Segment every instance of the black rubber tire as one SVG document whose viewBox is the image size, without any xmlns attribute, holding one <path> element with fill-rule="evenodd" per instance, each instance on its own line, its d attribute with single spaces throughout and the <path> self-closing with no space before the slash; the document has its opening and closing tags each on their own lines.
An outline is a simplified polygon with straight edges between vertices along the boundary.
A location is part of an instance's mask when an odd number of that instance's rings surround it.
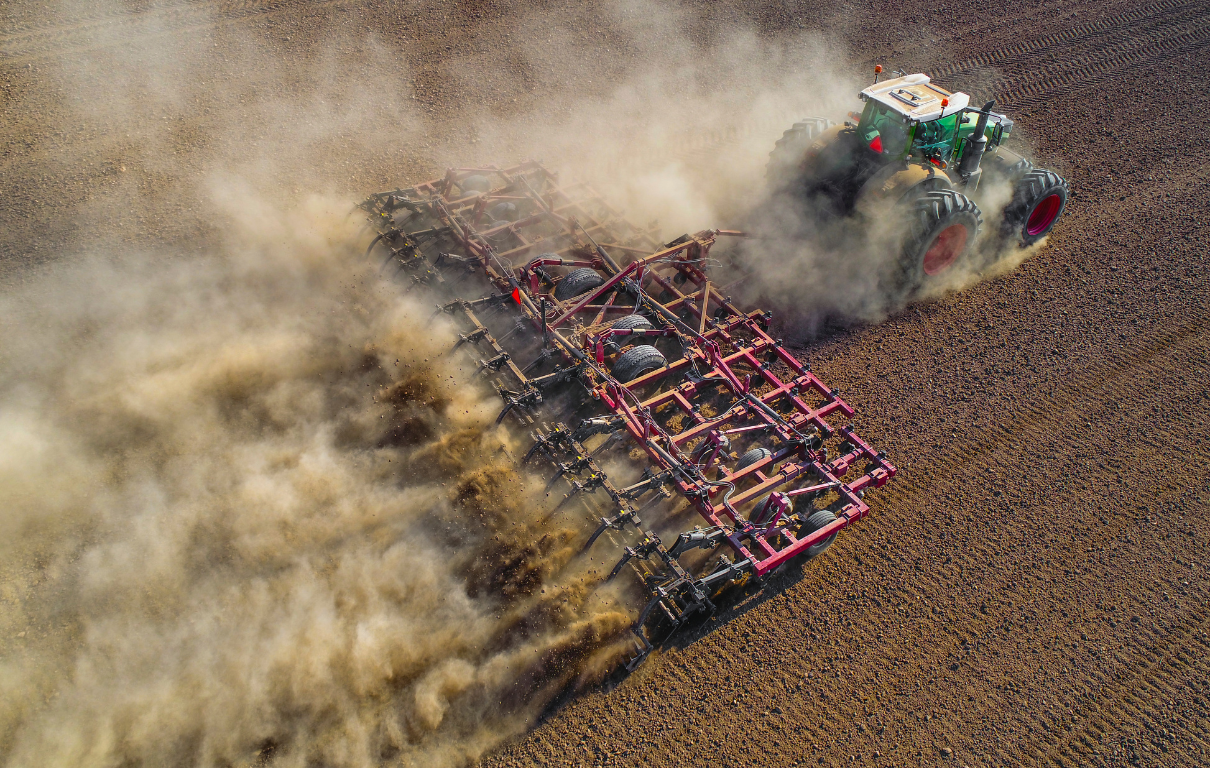
<svg viewBox="0 0 1210 768">
<path fill-rule="evenodd" d="M 933 189 L 906 200 L 908 224 L 901 260 L 900 278 L 902 286 L 910 293 L 946 278 L 947 274 L 970 257 L 982 223 L 982 215 L 977 205 L 965 195 L 950 189 Z M 931 266 L 926 266 L 926 257 L 940 234 L 956 226 L 963 226 L 967 230 L 964 245 L 950 260 L 938 269 L 936 260 Z"/>
<path fill-rule="evenodd" d="M 984 156 L 982 160 L 982 174 L 983 178 L 980 182 L 980 189 L 994 177 L 1014 183 L 1033 168 L 1032 162 L 1006 150 L 1000 150 Z"/>
<path fill-rule="evenodd" d="M 805 522 L 803 531 L 800 536 L 820 530 L 833 522 L 837 519 L 835 514 L 828 510 L 819 510 L 810 515 Z M 822 541 L 806 549 L 806 559 L 813 559 L 828 549 L 834 541 L 837 535 L 835 533 Z"/>
<path fill-rule="evenodd" d="M 766 169 L 766 179 L 771 187 L 781 189 L 793 181 L 799 176 L 799 167 L 804 155 L 814 140 L 826 130 L 834 125 L 832 121 L 822 118 L 806 118 L 785 131 L 782 138 L 778 140 L 770 154 Z"/>
<path fill-rule="evenodd" d="M 623 317 L 612 323 L 610 327 L 617 329 L 652 329 L 654 326 L 648 318 L 642 315 L 636 314 L 632 314 Z"/>
<path fill-rule="evenodd" d="M 622 383 L 627 383 L 648 372 L 666 366 L 666 360 L 663 354 L 653 346 L 647 345 L 637 345 L 628 350 L 619 357 L 613 366 L 612 375 Z"/>
<path fill-rule="evenodd" d="M 491 190 L 491 181 L 486 175 L 472 175 L 467 177 L 456 183 L 465 196 L 473 192 L 485 193 Z"/>
<path fill-rule="evenodd" d="M 736 465 L 734 471 L 736 473 L 772 455 L 772 452 L 765 448 L 758 447 L 750 450 L 741 456 Z"/>
<path fill-rule="evenodd" d="M 503 201 L 493 206 L 488 210 L 488 214 L 496 221 L 514 221 L 519 218 L 516 204 L 507 201 Z"/>
<path fill-rule="evenodd" d="M 1046 236 L 1053 228 L 1063 213 L 1070 193 L 1068 183 L 1056 173 L 1045 169 L 1033 168 L 1024 174 L 1014 185 L 1013 198 L 1004 210 L 1001 233 L 1007 241 L 1015 240 L 1022 247 L 1028 246 Z M 1028 225 L 1039 205 L 1053 196 L 1058 198 L 1057 209 L 1044 227 L 1031 232 Z"/>
<path fill-rule="evenodd" d="M 598 287 L 604 283 L 604 278 L 594 269 L 586 267 L 574 270 L 566 275 L 555 287 L 553 292 L 554 298 L 560 301 L 565 301 Z"/>
</svg>

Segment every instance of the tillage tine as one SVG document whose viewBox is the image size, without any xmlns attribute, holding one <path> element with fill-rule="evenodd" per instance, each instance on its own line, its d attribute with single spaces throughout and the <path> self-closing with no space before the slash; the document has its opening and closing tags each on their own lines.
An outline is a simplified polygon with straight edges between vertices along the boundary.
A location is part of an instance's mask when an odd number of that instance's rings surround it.
<svg viewBox="0 0 1210 768">
<path fill-rule="evenodd" d="M 828 536 L 869 513 L 865 492 L 886 483 L 896 472 L 885 457 L 836 420 L 850 420 L 854 411 L 770 333 L 771 313 L 738 309 L 726 293 L 743 275 L 731 274 L 709 253 L 717 238 L 743 234 L 710 229 L 662 243 L 650 229 L 629 224 L 585 185 L 575 194 L 535 162 L 507 168 L 454 169 L 445 177 L 396 194 L 413 202 L 405 218 L 381 214 L 398 206 L 394 197 L 378 196 L 363 204 L 379 237 L 410 281 L 440 297 L 433 318 L 446 313 L 459 330 L 452 349 L 470 358 L 471 380 L 484 376 L 502 399 L 497 425 L 513 414 L 525 427 L 543 418 L 519 464 L 550 461 L 547 490 L 552 496 L 545 516 L 584 514 L 594 527 L 582 549 L 591 549 L 606 531 L 616 531 L 624 552 L 605 580 L 618 578 L 630 563 L 647 597 L 632 628 L 640 650 L 631 667 L 690 617 L 715 610 L 712 598 L 727 584 L 774 573 Z M 503 222 L 462 185 L 476 174 L 492 179 L 489 195 L 506 197 L 519 213 Z M 806 510 L 822 487 L 837 495 L 834 519 L 808 530 Z M 555 299 L 554 287 L 576 285 L 579 293 Z M 686 530 L 680 515 L 697 513 L 701 524 Z M 558 500 L 551 491 L 561 478 L 569 486 Z M 613 510 L 599 516 L 606 494 Z M 577 269 L 578 283 L 563 278 Z"/>
</svg>

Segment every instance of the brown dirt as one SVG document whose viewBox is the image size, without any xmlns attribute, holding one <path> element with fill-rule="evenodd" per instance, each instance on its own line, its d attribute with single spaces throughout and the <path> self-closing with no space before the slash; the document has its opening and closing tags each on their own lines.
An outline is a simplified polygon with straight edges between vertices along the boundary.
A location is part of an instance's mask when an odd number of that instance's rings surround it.
<svg viewBox="0 0 1210 768">
<path fill-rule="evenodd" d="M 624 680 L 565 702 L 527 735 L 484 758 L 484 765 L 969 765 L 1054 764 L 1198 766 L 1210 764 L 1210 624 L 1209 587 L 1210 340 L 1205 238 L 1210 234 L 1210 155 L 1206 147 L 1205 73 L 1210 66 L 1210 8 L 1198 1 L 968 4 L 911 0 L 817 7 L 751 2 L 694 4 L 689 32 L 702 42 L 732 25 L 749 24 L 769 38 L 830 22 L 860 60 L 938 73 L 955 85 L 995 94 L 1033 145 L 1039 161 L 1066 174 L 1077 194 L 1046 247 L 1013 273 L 869 327 L 832 334 L 806 348 L 816 370 L 860 408 L 864 435 L 890 452 L 904 470 L 874 501 L 874 512 L 804 573 L 737 606 Z M 514 115 L 580 81 L 586 70 L 608 75 L 614 58 L 602 56 L 584 70 L 547 71 L 509 53 L 520 10 L 505 4 L 413 5 L 269 0 L 238 3 L 140 3 L 119 14 L 48 13 L 40 3 L 9 3 L 0 12 L 0 181 L 0 274 L 7 283 L 80 247 L 79 220 L 90 219 L 89 238 L 101 243 L 205 243 L 206 226 L 190 217 L 189 176 L 203 172 L 210 147 L 235 130 L 255 154 L 254 128 L 223 123 L 205 99 L 258 101 L 299 84 L 291 71 L 251 72 L 240 69 L 238 37 L 251 32 L 285 55 L 310 58 L 327 42 L 372 27 L 387 58 L 410 64 L 424 133 L 457 138 L 467 108 Z M 170 115 L 82 115 L 64 94 L 107 73 L 78 66 L 108 46 L 135 50 L 145 36 L 168 36 L 185 54 L 213 56 L 209 86 Z M 444 147 L 344 146 L 334 138 L 312 176 L 359 192 L 388 187 L 455 162 Z M 157 117 L 174 123 L 168 170 L 147 164 L 120 133 Z M 550 9 L 559 26 L 596 35 L 594 57 L 610 36 L 596 3 Z M 92 202 L 128 195 L 129 209 L 100 223 L 89 217 Z"/>
</svg>

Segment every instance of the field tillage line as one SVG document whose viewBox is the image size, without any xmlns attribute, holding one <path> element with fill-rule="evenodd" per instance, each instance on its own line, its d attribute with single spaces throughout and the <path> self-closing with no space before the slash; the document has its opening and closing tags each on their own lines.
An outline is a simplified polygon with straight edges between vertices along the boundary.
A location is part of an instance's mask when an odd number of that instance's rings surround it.
<svg viewBox="0 0 1210 768">
<path fill-rule="evenodd" d="M 1102 741 L 1096 736 L 1105 734 L 1125 722 L 1142 723 L 1150 731 L 1156 731 L 1149 709 L 1154 700 L 1170 701 L 1178 698 L 1182 685 L 1170 679 L 1182 673 L 1190 673 L 1198 680 L 1210 680 L 1210 646 L 1205 631 L 1210 628 L 1210 620 L 1202 616 L 1200 622 L 1189 624 L 1165 639 L 1155 661 L 1139 669 L 1135 675 L 1118 682 L 1112 704 L 1099 710 L 1086 725 L 1052 746 L 1040 757 L 1044 763 L 1065 767 L 1086 764 L 1092 752 L 1102 747 Z M 1182 733 L 1169 748 L 1184 751 L 1192 757 L 1183 747 L 1196 747 L 1201 756 L 1210 755 L 1210 744 L 1194 733 Z"/>
<path fill-rule="evenodd" d="M 1031 602 L 1031 587 L 1022 577 L 1024 573 L 1007 569 L 996 569 L 994 576 L 979 585 L 981 591 L 1013 600 L 1013 608 L 1000 612 L 994 608 L 987 614 L 971 615 L 952 626 L 950 636 L 955 632 L 990 642 L 1011 614 L 1025 610 Z M 1087 572 L 1103 571 L 1105 566 L 1097 556 L 1120 536 L 1128 523 L 1119 521 L 1092 530 L 1080 543 L 1081 552 L 1072 559 L 1073 565 Z M 1140 369 L 1122 370 L 1116 382 L 1105 382 L 1104 391 L 1127 390 L 1135 375 L 1146 375 L 1171 368 L 1171 358 L 1182 353 L 1199 354 L 1193 339 L 1188 339 L 1189 343 L 1169 346 L 1166 353 L 1148 360 Z M 1014 446 L 1028 445 L 1043 446 L 1042 438 L 1047 435 L 1055 442 L 1079 443 L 1070 430 L 1084 418 L 1084 411 L 1070 410 L 1060 411 L 1066 418 L 1050 420 L 1050 428 L 1022 441 L 1015 440 L 1003 445 L 998 453 L 1012 451 Z M 1133 489 L 1147 495 L 1153 504 L 1162 506 L 1170 501 L 1167 497 L 1183 493 L 1186 489 L 1176 486 L 1162 486 L 1156 489 Z M 985 564 L 977 552 L 960 550 L 953 555 L 960 568 L 979 568 Z M 971 480 L 954 477 L 946 481 L 941 481 L 928 490 L 942 495 Z M 985 456 L 982 464 L 1004 469 L 1015 465 L 1011 458 Z M 900 495 L 899 503 L 892 508 L 909 509 L 911 492 Z M 1082 488 L 1070 487 L 1060 492 L 1076 497 L 1083 495 Z M 1088 402 L 1101 401 L 1094 392 Z M 998 528 L 1011 527 L 1011 523 L 1006 522 Z M 1076 586 L 1068 585 L 1065 589 L 1070 592 Z M 973 476 L 978 473 L 972 471 L 965 473 Z M 1204 336 L 1195 339 L 1204 343 Z M 1055 445 L 1055 450 L 1062 450 L 1062 446 Z"/>
<path fill-rule="evenodd" d="M 955 472 L 938 475 L 929 475 L 923 482 L 897 483 L 883 506 L 903 510 L 914 509 L 913 497 L 921 493 L 932 495 L 952 496 L 954 492 L 969 485 L 978 475 L 977 471 L 958 471 L 963 466 L 1008 468 L 1013 463 L 996 457 L 1024 446 L 1044 446 L 1047 440 L 1073 443 L 1079 441 L 1074 432 L 1076 426 L 1083 423 L 1088 411 L 1112 399 L 1129 398 L 1137 392 L 1136 379 L 1171 369 L 1173 358 L 1185 353 L 1195 355 L 1207 346 L 1207 333 L 1185 336 L 1180 343 L 1170 344 L 1132 365 L 1122 366 L 1114 373 L 1105 377 L 1098 386 L 1089 386 L 1086 390 L 1087 397 L 1070 400 L 1047 414 L 1045 419 L 1028 419 L 1023 421 L 1007 436 L 987 444 L 984 450 L 972 451 L 969 462 L 938 460 L 940 465 L 955 467 Z M 1107 525 L 1100 528 L 1099 545 L 1103 545 L 1118 537 L 1121 525 Z M 1189 458 L 1196 463 L 1205 464 L 1207 456 L 1205 450 L 1192 453 Z M 1096 540 L 1085 541 L 1085 546 L 1098 544 Z M 1183 485 L 1170 490 L 1183 493 Z M 1160 400 L 1158 393 L 1151 393 L 1152 399 Z"/>
<path fill-rule="evenodd" d="M 997 83 L 992 91 L 1000 100 L 1020 106 L 1035 106 L 1043 95 L 1050 96 L 1061 89 L 1089 87 L 1119 76 L 1126 69 L 1144 69 L 1143 65 L 1147 65 L 1188 51 L 1203 50 L 1210 35 L 1210 20 L 1202 20 L 1187 31 L 1180 31 L 1170 36 L 1159 36 L 1109 48 L 1085 65 L 1078 61 L 1056 65 Z"/>
<path fill-rule="evenodd" d="M 986 67 L 998 65 L 1014 57 L 1022 56 L 1070 43 L 1079 43 L 1106 31 L 1115 32 L 1124 28 L 1128 30 L 1133 29 L 1138 21 L 1179 9 L 1204 9 L 1205 5 L 1201 0 L 1191 3 L 1183 3 L 1168 0 L 1091 22 L 1070 27 L 1057 34 L 1045 36 L 1015 45 L 981 53 L 972 58 L 954 62 L 934 69 L 934 78 L 943 78 Z M 1036 18 L 1031 10 L 1030 18 Z"/>
<path fill-rule="evenodd" d="M 1089 367 L 1074 373 L 1060 390 L 1048 394 L 1042 391 L 1031 394 L 1028 407 L 1010 422 L 1000 424 L 992 434 L 980 434 L 977 439 L 959 443 L 936 460 L 936 466 L 958 467 L 991 454 L 1005 445 L 1051 433 L 1055 419 L 1054 414 L 1074 412 L 1077 403 L 1104 399 L 1101 393 L 1106 392 L 1113 398 L 1130 400 L 1136 390 L 1132 372 L 1174 347 L 1185 345 L 1204 333 L 1204 318 L 1199 321 L 1161 327 L 1149 334 L 1142 334 L 1134 338 L 1133 343 L 1120 349 L 1116 361 Z M 885 506 L 905 501 L 904 496 L 922 489 L 914 478 L 918 473 L 908 473 L 907 477 L 890 485 Z M 929 475 L 920 481 L 935 487 L 945 486 L 947 480 Z"/>
<path fill-rule="evenodd" d="M 66 26 L 53 27 L 14 34 L 0 39 L 0 66 L 13 67 L 49 58 L 97 50 L 189 32 L 196 32 L 231 25 L 249 20 L 276 16 L 287 12 L 312 13 L 318 9 L 361 3 L 365 0 L 329 0 L 307 3 L 301 9 L 289 0 L 230 2 L 225 1 L 175 6 L 165 9 Z"/>
</svg>

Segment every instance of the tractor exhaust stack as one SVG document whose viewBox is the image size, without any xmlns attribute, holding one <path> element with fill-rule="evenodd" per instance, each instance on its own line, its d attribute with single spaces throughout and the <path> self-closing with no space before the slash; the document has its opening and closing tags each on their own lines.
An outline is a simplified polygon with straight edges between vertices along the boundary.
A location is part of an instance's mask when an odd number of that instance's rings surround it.
<svg viewBox="0 0 1210 768">
<path fill-rule="evenodd" d="M 995 104 L 994 100 L 986 103 L 981 111 L 974 131 L 966 141 L 966 146 L 959 167 L 959 173 L 965 179 L 969 179 L 979 172 L 981 159 L 986 149 L 987 142 L 985 132 L 990 112 Z"/>
</svg>

